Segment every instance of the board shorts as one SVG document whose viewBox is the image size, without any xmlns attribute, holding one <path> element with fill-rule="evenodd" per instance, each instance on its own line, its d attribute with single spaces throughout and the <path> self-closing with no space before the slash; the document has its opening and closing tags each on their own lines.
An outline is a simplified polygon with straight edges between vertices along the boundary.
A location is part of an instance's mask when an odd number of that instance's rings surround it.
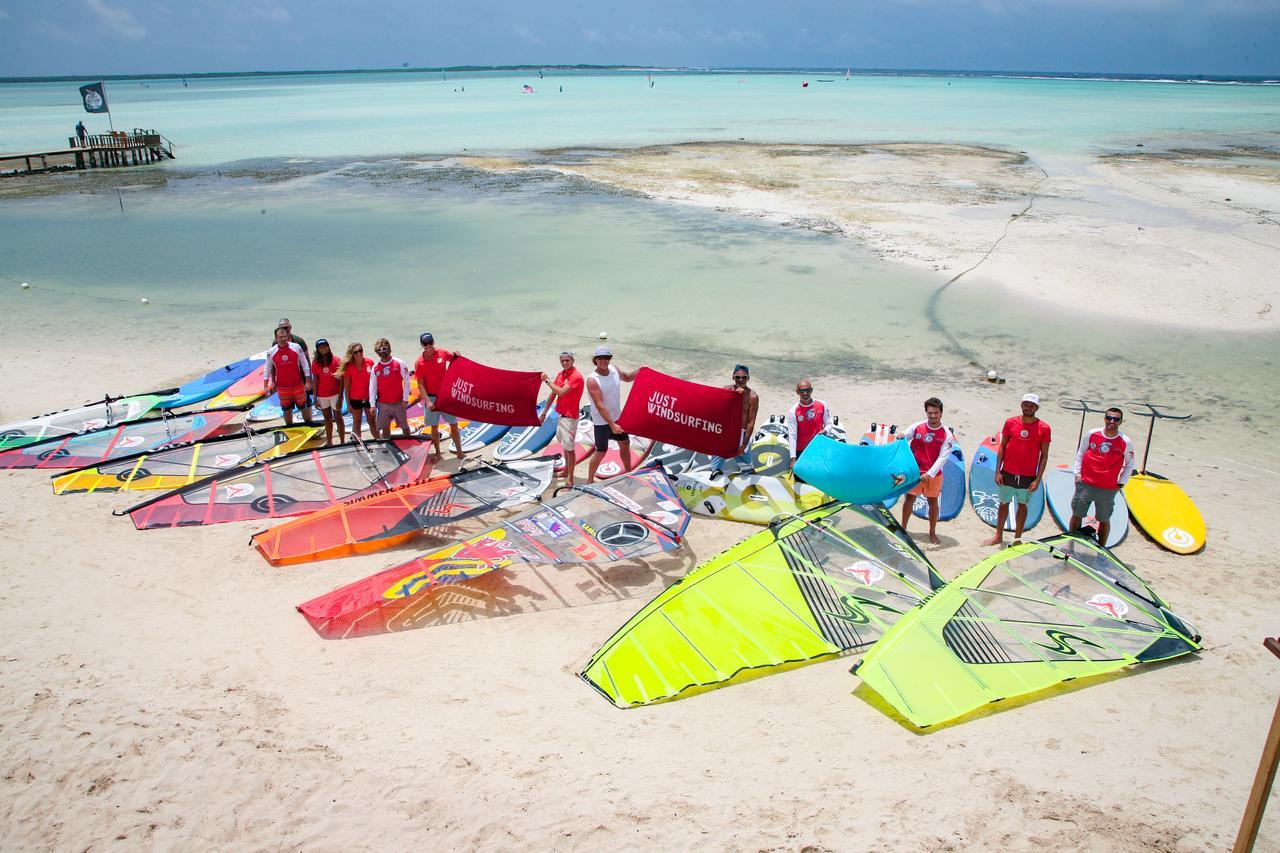
<svg viewBox="0 0 1280 853">
<path fill-rule="evenodd" d="M 1030 484 L 1035 480 L 1035 475 L 1019 475 L 1002 472 L 1004 483 L 998 487 L 999 503 L 1007 504 L 1016 499 L 1020 505 L 1026 506 L 1028 501 Z"/>
<path fill-rule="evenodd" d="M 577 432 L 579 427 L 579 417 L 568 418 L 561 416 L 558 422 L 556 435 L 562 449 L 566 451 L 574 451 Z"/>
<path fill-rule="evenodd" d="M 316 403 L 317 407 L 323 410 L 327 409 L 336 410 L 338 406 L 338 403 L 341 398 L 341 394 L 337 394 L 332 396 L 316 397 Z"/>
<path fill-rule="evenodd" d="M 629 442 L 629 435 L 624 432 L 612 432 L 610 428 L 607 424 L 604 425 L 594 424 L 594 447 L 596 451 L 602 453 L 607 452 L 608 448 L 608 444 L 610 440 L 618 442 Z"/>
<path fill-rule="evenodd" d="M 453 415 L 436 411 L 434 407 L 437 399 L 435 395 L 427 395 L 428 405 L 425 409 L 424 414 L 424 427 L 428 428 L 438 426 L 442 420 L 446 424 L 457 426 L 457 418 Z"/>
<path fill-rule="evenodd" d="M 909 496 L 922 496 L 926 498 L 938 498 L 942 490 L 943 475 L 940 473 L 931 478 L 928 482 L 922 481 L 906 493 Z"/>
<path fill-rule="evenodd" d="M 375 422 L 379 432 L 385 431 L 390 428 L 390 424 L 394 421 L 407 431 L 407 425 L 406 404 L 402 401 L 397 403 L 378 403 Z"/>
<path fill-rule="evenodd" d="M 369 409 L 371 406 L 369 399 L 356 399 L 348 398 L 348 408 L 352 410 L 363 409 Z"/>
<path fill-rule="evenodd" d="M 295 406 L 300 409 L 307 407 L 309 403 L 308 395 L 304 385 L 301 385 L 289 388 L 277 388 L 277 393 L 280 403 L 281 408 L 287 410 Z"/>
<path fill-rule="evenodd" d="M 1091 503 L 1095 510 L 1094 517 L 1100 521 L 1106 521 L 1110 519 L 1114 508 L 1115 497 L 1118 489 L 1107 489 L 1090 485 L 1080 480 L 1076 485 L 1076 489 L 1071 504 L 1072 514 L 1083 519 L 1089 515 L 1088 511 Z"/>
</svg>

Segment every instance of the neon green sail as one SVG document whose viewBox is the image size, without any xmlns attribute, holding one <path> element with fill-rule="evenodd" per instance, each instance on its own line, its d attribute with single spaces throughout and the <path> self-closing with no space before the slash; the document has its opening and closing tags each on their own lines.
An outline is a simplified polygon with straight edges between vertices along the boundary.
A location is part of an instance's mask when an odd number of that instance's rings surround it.
<svg viewBox="0 0 1280 853">
<path fill-rule="evenodd" d="M 1033 692 L 1064 681 L 1111 672 L 1132 664 L 1164 660 L 1199 650 L 1196 630 L 1169 611 L 1161 598 L 1110 552 L 1087 540 L 1066 534 L 1013 546 L 968 569 L 920 607 L 896 623 L 853 671 L 916 726 L 925 727 L 956 718 L 988 703 Z"/>
<path fill-rule="evenodd" d="M 770 527 L 699 566 L 637 613 L 590 660 L 580 675 L 618 707 L 640 706 L 769 671 L 836 655 L 874 643 L 902 615 L 943 584 L 931 565 L 883 508 L 831 503 Z"/>
</svg>

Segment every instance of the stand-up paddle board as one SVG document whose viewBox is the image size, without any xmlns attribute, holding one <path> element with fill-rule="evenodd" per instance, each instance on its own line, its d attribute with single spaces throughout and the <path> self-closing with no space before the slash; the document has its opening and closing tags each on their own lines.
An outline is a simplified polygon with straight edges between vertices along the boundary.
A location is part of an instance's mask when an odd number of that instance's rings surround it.
<svg viewBox="0 0 1280 853">
<path fill-rule="evenodd" d="M 1191 415 L 1175 416 L 1161 411 L 1156 404 L 1143 403 L 1144 411 L 1130 410 L 1133 414 L 1151 419 L 1141 467 L 1130 478 L 1123 490 L 1132 516 L 1136 524 L 1158 545 L 1178 554 L 1192 554 L 1202 549 L 1206 543 L 1207 531 L 1203 517 L 1189 496 L 1173 481 L 1147 469 L 1147 465 L 1155 419 L 1187 420 Z"/>
<path fill-rule="evenodd" d="M 1185 555 L 1195 553 L 1204 547 L 1207 534 L 1205 522 L 1198 509 L 1187 494 L 1174 482 L 1157 474 L 1147 472 L 1133 474 L 1123 489 L 1129 510 L 1138 526 L 1158 544 L 1172 552 Z"/>
<path fill-rule="evenodd" d="M 957 517 L 965 505 L 967 492 L 963 452 L 957 443 L 943 463 L 940 473 L 943 477 L 942 488 L 939 498 L 939 521 L 949 521 Z M 912 513 L 917 518 L 928 519 L 928 503 L 926 498 L 921 495 L 914 498 Z"/>
<path fill-rule="evenodd" d="M 970 467 L 968 489 L 970 502 L 979 518 L 989 526 L 996 527 L 1000 502 L 996 480 L 996 462 L 999 449 L 999 436 L 986 436 L 974 456 Z M 1034 528 L 1044 513 L 1044 490 L 1042 485 L 1029 495 L 1024 533 Z M 1012 532 L 1016 529 L 1016 503 L 1011 503 L 1004 530 Z"/>
<path fill-rule="evenodd" d="M 1068 465 L 1060 465 L 1047 471 L 1044 480 L 1044 490 L 1051 515 L 1062 530 L 1069 532 L 1069 526 L 1072 515 L 1071 503 L 1075 493 L 1076 485 L 1075 477 Z M 1121 543 L 1127 535 L 1129 526 L 1128 519 L 1129 511 L 1123 494 L 1117 492 L 1113 509 L 1109 519 L 1110 527 L 1105 547 L 1112 548 Z M 1082 520 L 1081 525 L 1092 527 L 1097 530 L 1099 519 L 1091 515 Z"/>
<path fill-rule="evenodd" d="M 541 425 L 514 428 L 508 431 L 498 444 L 494 454 L 495 460 L 502 462 L 521 460 L 530 457 L 547 446 L 555 438 L 560 415 L 553 409 Z"/>
<path fill-rule="evenodd" d="M 504 425 L 487 424 L 478 422 L 473 422 L 460 432 L 461 447 L 464 453 L 470 453 L 497 442 L 510 431 L 511 427 Z"/>
</svg>

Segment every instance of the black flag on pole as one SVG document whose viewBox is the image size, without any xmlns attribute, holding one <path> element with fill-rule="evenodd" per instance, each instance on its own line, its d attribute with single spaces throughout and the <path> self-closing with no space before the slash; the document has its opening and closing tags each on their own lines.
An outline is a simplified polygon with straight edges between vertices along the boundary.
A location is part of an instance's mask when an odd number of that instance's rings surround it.
<svg viewBox="0 0 1280 853">
<path fill-rule="evenodd" d="M 85 111 L 89 113 L 100 113 L 109 112 L 103 82 L 98 82 L 79 87 L 79 91 L 82 98 Z"/>
</svg>

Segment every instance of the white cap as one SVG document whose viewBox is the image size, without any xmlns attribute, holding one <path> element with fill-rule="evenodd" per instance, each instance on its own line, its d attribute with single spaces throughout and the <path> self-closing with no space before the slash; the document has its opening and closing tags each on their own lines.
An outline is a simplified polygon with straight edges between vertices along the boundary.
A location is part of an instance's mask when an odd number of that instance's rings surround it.
<svg viewBox="0 0 1280 853">
<path fill-rule="evenodd" d="M 612 357 L 612 353 L 610 347 L 603 345 L 595 347 L 593 358 L 598 357 Z"/>
<path fill-rule="evenodd" d="M 1028 393 L 1023 396 L 1022 401 L 1024 403 L 1031 403 L 1039 407 L 1040 404 L 1040 400 L 1039 396 L 1033 393 Z"/>
</svg>

